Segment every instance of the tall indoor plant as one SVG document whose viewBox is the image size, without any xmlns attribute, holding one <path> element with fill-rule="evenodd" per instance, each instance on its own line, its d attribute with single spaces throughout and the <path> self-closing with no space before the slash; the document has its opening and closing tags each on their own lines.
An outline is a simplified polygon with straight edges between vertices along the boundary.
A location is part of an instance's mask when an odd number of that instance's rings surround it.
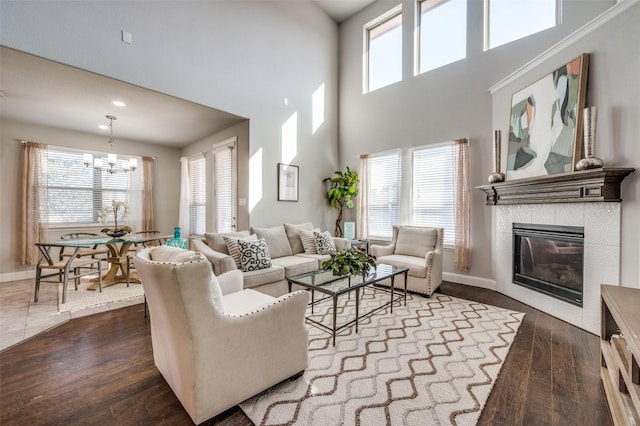
<svg viewBox="0 0 640 426">
<path fill-rule="evenodd" d="M 334 178 L 325 178 L 322 182 L 330 182 L 330 187 L 327 192 L 327 197 L 332 207 L 339 210 L 339 213 L 336 222 L 334 233 L 335 237 L 343 237 L 343 231 L 341 224 L 344 212 L 344 208 L 354 208 L 354 199 L 358 194 L 358 188 L 359 180 L 358 173 L 347 167 L 345 171 L 336 171 Z"/>
</svg>

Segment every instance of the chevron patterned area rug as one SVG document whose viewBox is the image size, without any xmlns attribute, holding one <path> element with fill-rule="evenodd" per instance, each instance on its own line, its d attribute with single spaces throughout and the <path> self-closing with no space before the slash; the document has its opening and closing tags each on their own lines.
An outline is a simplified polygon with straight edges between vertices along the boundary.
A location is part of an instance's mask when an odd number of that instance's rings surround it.
<svg viewBox="0 0 640 426">
<path fill-rule="evenodd" d="M 309 324 L 309 366 L 302 377 L 288 380 L 240 404 L 241 409 L 257 425 L 299 424 L 306 425 L 475 425 L 485 404 L 524 316 L 518 312 L 438 294 L 429 298 L 409 294 L 406 307 L 395 304 L 392 314 L 387 308 L 361 321 L 356 334 L 353 326 L 337 336 L 335 348 L 329 333 Z M 367 291 L 360 303 L 361 312 L 367 312 L 370 306 L 379 305 L 382 292 Z M 345 296 L 338 308 L 338 318 L 352 318 L 355 307 L 353 295 L 349 301 Z M 327 325 L 331 325 L 330 302 L 316 307 L 314 317 L 323 319 Z"/>
</svg>

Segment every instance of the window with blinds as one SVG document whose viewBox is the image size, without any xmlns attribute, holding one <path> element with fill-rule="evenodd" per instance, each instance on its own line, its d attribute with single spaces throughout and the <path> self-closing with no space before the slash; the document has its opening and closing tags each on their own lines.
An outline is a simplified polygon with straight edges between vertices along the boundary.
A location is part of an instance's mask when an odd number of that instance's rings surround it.
<svg viewBox="0 0 640 426">
<path fill-rule="evenodd" d="M 221 146 L 214 147 L 214 189 L 217 232 L 230 232 L 235 231 L 236 225 L 235 226 L 236 214 L 235 209 L 236 177 L 234 155 L 234 143 L 228 144 L 226 143 Z"/>
<path fill-rule="evenodd" d="M 42 216 L 47 218 L 49 224 L 98 224 L 97 214 L 104 207 L 110 206 L 113 200 L 120 201 L 128 201 L 131 188 L 131 178 L 130 173 L 119 173 L 113 174 L 97 171 L 91 167 L 86 167 L 83 163 L 83 153 L 65 150 L 60 148 L 49 146 L 47 165 L 48 214 Z M 118 160 L 117 168 L 122 168 L 121 160 Z"/>
<path fill-rule="evenodd" d="M 410 224 L 418 226 L 441 227 L 445 229 L 444 245 L 454 245 L 455 227 L 455 173 L 458 167 L 455 167 L 452 147 L 449 143 L 371 155 L 369 159 L 367 180 L 369 223 L 369 238 L 376 240 L 391 240 L 394 224 Z"/>
<path fill-rule="evenodd" d="M 206 228 L 206 158 L 202 155 L 189 159 L 189 175 L 191 196 L 190 211 L 190 218 L 191 234 L 200 235 L 204 235 Z"/>
<path fill-rule="evenodd" d="M 369 216 L 369 236 L 373 239 L 390 239 L 392 236 L 392 225 L 399 223 L 399 193 L 401 173 L 400 151 L 395 152 L 371 156 L 369 166 L 369 174 L 367 177 L 368 184 Z"/>
<path fill-rule="evenodd" d="M 412 177 L 411 220 L 413 225 L 433 227 L 444 227 L 444 245 L 453 245 L 455 232 L 455 171 L 452 148 L 450 144 L 439 145 L 412 149 Z"/>
</svg>

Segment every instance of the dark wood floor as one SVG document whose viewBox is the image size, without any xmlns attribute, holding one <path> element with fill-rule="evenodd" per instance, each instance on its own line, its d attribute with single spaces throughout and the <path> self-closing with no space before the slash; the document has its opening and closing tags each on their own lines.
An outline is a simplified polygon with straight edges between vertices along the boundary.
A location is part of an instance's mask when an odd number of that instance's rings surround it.
<svg viewBox="0 0 640 426">
<path fill-rule="evenodd" d="M 187 425 L 193 423 L 153 364 L 149 323 L 143 317 L 142 304 L 74 320 L 0 353 L 0 424 L 156 424 Z M 525 312 L 526 316 L 483 412 L 479 425 L 612 425 L 599 377 L 598 338 L 577 328 L 495 292 L 446 282 L 441 288 L 442 293 Z M 205 423 L 223 425 L 252 425 L 237 407 Z"/>
</svg>

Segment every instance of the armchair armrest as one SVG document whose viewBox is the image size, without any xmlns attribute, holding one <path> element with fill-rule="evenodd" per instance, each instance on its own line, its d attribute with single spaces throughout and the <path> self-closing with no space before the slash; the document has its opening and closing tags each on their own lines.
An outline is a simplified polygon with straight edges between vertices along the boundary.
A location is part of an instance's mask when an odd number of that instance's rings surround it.
<svg viewBox="0 0 640 426">
<path fill-rule="evenodd" d="M 442 260 L 442 249 L 435 249 L 437 250 L 428 251 L 425 257 L 427 269 L 427 280 L 433 285 L 438 286 L 442 281 L 442 277 L 443 273 L 442 268 L 443 261 Z"/>
<path fill-rule="evenodd" d="M 395 245 L 394 244 L 390 244 L 385 246 L 375 245 L 370 246 L 370 252 L 372 255 L 377 257 L 391 255 L 393 254 L 395 249 Z"/>
<path fill-rule="evenodd" d="M 225 295 L 238 292 L 243 290 L 243 275 L 241 271 L 236 269 L 236 270 L 229 271 L 217 276 L 217 279 L 221 289 L 222 294 Z"/>
<path fill-rule="evenodd" d="M 191 238 L 191 249 L 195 251 L 202 252 L 212 265 L 214 273 L 218 276 L 226 272 L 237 269 L 236 265 L 232 257 L 229 255 L 215 251 L 210 247 L 200 238 Z"/>
<path fill-rule="evenodd" d="M 337 251 L 341 251 L 343 250 L 351 247 L 351 241 L 344 238 L 338 237 L 332 237 L 333 240 Z"/>
</svg>

